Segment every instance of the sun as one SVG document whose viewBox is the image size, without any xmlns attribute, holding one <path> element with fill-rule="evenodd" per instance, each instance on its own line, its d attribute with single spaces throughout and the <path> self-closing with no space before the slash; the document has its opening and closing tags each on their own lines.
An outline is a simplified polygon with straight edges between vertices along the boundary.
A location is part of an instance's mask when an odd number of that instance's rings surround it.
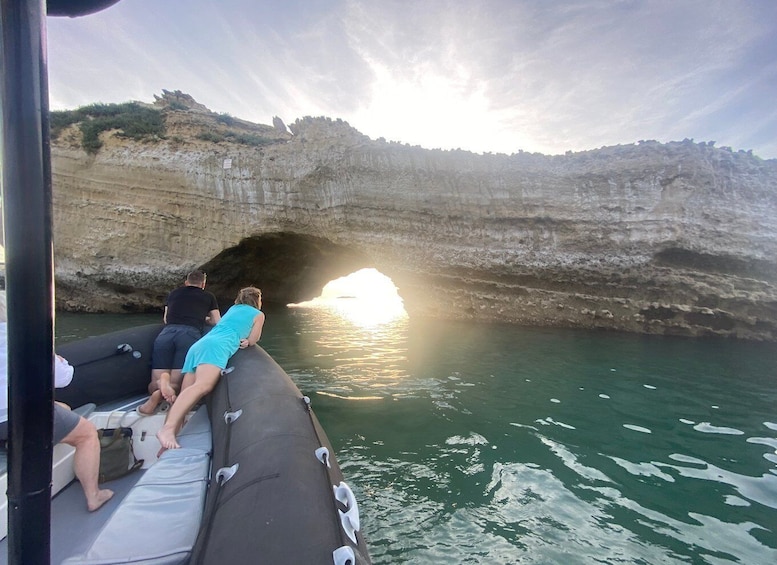
<svg viewBox="0 0 777 565">
<path fill-rule="evenodd" d="M 396 287 L 390 278 L 373 268 L 366 268 L 326 283 L 320 296 L 305 302 L 287 305 L 291 307 L 302 308 L 312 308 L 321 307 L 329 309 L 358 326 L 366 327 L 386 324 L 407 316 L 403 302 Z"/>
</svg>

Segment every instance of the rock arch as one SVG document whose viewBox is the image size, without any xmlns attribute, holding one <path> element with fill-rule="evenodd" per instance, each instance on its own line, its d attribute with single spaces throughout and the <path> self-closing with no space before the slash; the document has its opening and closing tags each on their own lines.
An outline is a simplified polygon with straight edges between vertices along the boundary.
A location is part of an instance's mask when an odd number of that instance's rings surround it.
<svg viewBox="0 0 777 565">
<path fill-rule="evenodd" d="M 340 245 L 325 238 L 288 232 L 275 232 L 245 238 L 233 247 L 225 249 L 201 267 L 208 275 L 208 289 L 216 295 L 222 308 L 231 304 L 238 290 L 243 287 L 252 285 L 260 287 L 263 292 L 263 303 L 273 305 L 282 305 L 309 300 L 317 296 L 327 282 L 366 267 L 378 267 L 369 256 L 351 247 Z"/>
</svg>

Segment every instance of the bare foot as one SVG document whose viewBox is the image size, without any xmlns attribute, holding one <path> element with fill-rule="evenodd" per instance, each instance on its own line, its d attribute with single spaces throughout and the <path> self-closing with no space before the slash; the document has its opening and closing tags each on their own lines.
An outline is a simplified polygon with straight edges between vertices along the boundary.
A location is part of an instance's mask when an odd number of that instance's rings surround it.
<svg viewBox="0 0 777 565">
<path fill-rule="evenodd" d="M 176 397 L 176 391 L 171 385 L 169 381 L 170 377 L 169 373 L 163 373 L 163 375 L 160 379 L 159 385 L 161 393 L 165 400 L 171 404 L 175 401 Z M 163 378 L 166 374 L 167 378 Z"/>
<path fill-rule="evenodd" d="M 154 414 L 160 401 L 162 397 L 162 393 L 158 390 L 157 390 L 152 393 L 147 401 L 136 409 L 140 414 L 149 416 Z"/>
<path fill-rule="evenodd" d="M 112 490 L 106 489 L 97 490 L 97 494 L 92 501 L 87 500 L 87 506 L 89 511 L 93 512 L 97 510 L 101 507 L 109 500 L 113 497 L 114 493 Z"/>
<path fill-rule="evenodd" d="M 175 433 L 174 429 L 165 425 L 156 433 L 157 438 L 163 448 L 168 449 L 177 449 L 181 447 L 176 440 Z"/>
</svg>

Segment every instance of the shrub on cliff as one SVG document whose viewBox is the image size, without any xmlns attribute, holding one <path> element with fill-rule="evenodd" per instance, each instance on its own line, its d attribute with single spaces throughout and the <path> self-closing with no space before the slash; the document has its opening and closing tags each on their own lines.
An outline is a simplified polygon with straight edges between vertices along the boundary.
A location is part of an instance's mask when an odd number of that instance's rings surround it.
<svg viewBox="0 0 777 565">
<path fill-rule="evenodd" d="M 203 131 L 196 135 L 197 139 L 210 142 L 217 143 L 221 142 L 225 139 L 223 134 L 211 131 Z"/>
<path fill-rule="evenodd" d="M 190 108 L 183 103 L 174 100 L 167 103 L 167 108 L 172 110 L 183 111 L 188 111 L 189 109 Z"/>
<path fill-rule="evenodd" d="M 235 118 L 230 115 L 231 114 L 226 113 L 222 113 L 215 116 L 216 121 L 225 125 L 229 126 L 233 126 L 235 123 Z"/>
<path fill-rule="evenodd" d="M 273 140 L 256 135 L 244 133 L 236 133 L 228 132 L 224 136 L 235 143 L 252 146 L 256 147 L 273 143 Z"/>
<path fill-rule="evenodd" d="M 201 140 L 216 143 L 229 140 L 234 143 L 256 147 L 271 144 L 275 142 L 275 140 L 256 135 L 245 133 L 237 133 L 230 131 L 221 132 L 208 130 L 202 130 L 196 137 Z"/>
<path fill-rule="evenodd" d="M 98 151 L 102 144 L 99 138 L 100 132 L 110 130 L 119 130 L 117 135 L 134 139 L 144 139 L 164 136 L 165 130 L 161 112 L 156 109 L 146 107 L 134 102 L 119 104 L 94 104 L 69 111 L 50 112 L 51 133 L 52 139 L 56 139 L 63 130 L 72 124 L 79 123 L 79 128 L 82 134 L 82 146 L 89 153 L 94 153 Z"/>
</svg>

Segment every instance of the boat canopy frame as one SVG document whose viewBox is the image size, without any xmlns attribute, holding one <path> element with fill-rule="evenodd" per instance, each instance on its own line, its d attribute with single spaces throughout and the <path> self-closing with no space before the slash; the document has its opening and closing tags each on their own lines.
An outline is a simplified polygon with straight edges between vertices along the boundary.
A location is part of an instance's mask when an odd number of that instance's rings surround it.
<svg viewBox="0 0 777 565">
<path fill-rule="evenodd" d="M 8 482 L 8 557 L 11 564 L 37 565 L 50 563 L 51 469 L 53 445 L 53 398 L 54 306 L 52 198 L 46 29 L 46 14 L 75 17 L 93 13 L 115 4 L 120 0 L 24 0 L 0 0 L 0 36 L 2 43 L 0 99 L 2 125 L 0 143 L 2 148 L 1 177 L 8 335 L 8 397 L 9 403 Z"/>
</svg>

